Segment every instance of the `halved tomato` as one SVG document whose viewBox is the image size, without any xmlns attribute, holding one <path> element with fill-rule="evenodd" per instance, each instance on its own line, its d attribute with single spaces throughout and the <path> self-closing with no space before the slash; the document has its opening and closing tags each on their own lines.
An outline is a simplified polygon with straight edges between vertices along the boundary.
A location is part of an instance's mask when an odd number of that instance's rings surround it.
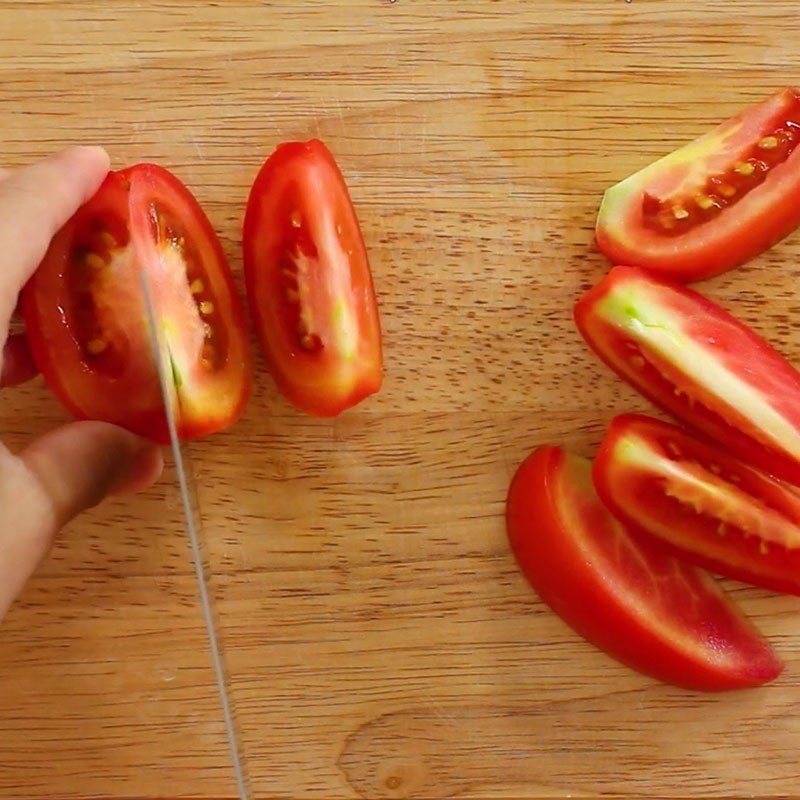
<svg viewBox="0 0 800 800">
<path fill-rule="evenodd" d="M 519 468 L 510 487 L 507 508 L 508 535 L 520 567 L 541 598 L 578 633 L 616 659 L 637 670 L 661 680 L 692 689 L 711 691 L 755 686 L 776 678 L 783 666 L 768 642 L 755 630 L 707 573 L 673 558 L 647 539 L 639 540 L 608 512 L 594 493 L 591 462 L 549 446 L 533 453 Z"/>
<path fill-rule="evenodd" d="M 240 416 L 249 393 L 252 367 L 244 316 L 222 248 L 205 214 L 187 188 L 170 172 L 149 163 L 110 173 L 96 195 L 56 235 L 40 267 L 23 292 L 23 310 L 33 355 L 50 388 L 77 418 L 108 421 L 160 442 L 169 440 L 139 272 L 145 271 L 160 325 L 164 363 L 170 368 L 172 401 L 180 437 L 189 439 L 230 426 Z"/>
<path fill-rule="evenodd" d="M 696 292 L 661 279 L 637 268 L 617 267 L 577 303 L 574 316 L 582 336 L 603 361 L 650 400 L 706 436 L 722 444 L 746 462 L 793 483 L 800 484 L 800 375 L 786 359 L 741 322 Z"/>
<path fill-rule="evenodd" d="M 599 495 L 608 508 L 633 529 L 658 538 L 680 556 L 720 574 L 780 592 L 800 594 L 800 491 L 749 467 L 718 448 L 698 440 L 673 425 L 640 415 L 626 415 L 613 419 L 594 464 L 594 481 Z"/>
<path fill-rule="evenodd" d="M 299 409 L 318 416 L 334 416 L 378 390 L 382 382 L 381 330 L 367 253 L 357 218 L 343 178 L 329 150 L 319 141 L 281 144 L 262 167 L 251 190 L 244 223 L 244 260 L 249 303 L 268 365 L 280 391 Z"/>
<path fill-rule="evenodd" d="M 606 191 L 597 220 L 596 237 L 599 248 L 615 263 L 631 264 L 661 271 L 679 280 L 696 280 L 725 271 L 752 258 L 793 231 L 800 223 L 800 96 L 796 90 L 787 88 L 727 121 L 709 133 L 643 169 Z"/>
</svg>

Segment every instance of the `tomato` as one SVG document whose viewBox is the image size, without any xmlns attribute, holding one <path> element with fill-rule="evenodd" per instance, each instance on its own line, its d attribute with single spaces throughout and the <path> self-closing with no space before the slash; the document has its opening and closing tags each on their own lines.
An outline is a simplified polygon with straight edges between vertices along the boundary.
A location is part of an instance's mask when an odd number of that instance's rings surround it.
<svg viewBox="0 0 800 800">
<path fill-rule="evenodd" d="M 661 279 L 636 268 L 615 267 L 601 284 L 589 291 L 576 305 L 575 318 L 583 337 L 606 364 L 653 402 L 707 437 L 724 445 L 746 462 L 793 483 L 800 483 L 800 375 L 785 358 L 741 322 L 696 292 Z"/>
<path fill-rule="evenodd" d="M 33 355 L 51 390 L 75 416 L 112 422 L 161 443 L 169 439 L 139 272 L 145 271 L 161 328 L 163 358 L 172 375 L 170 390 L 180 437 L 189 439 L 229 426 L 242 414 L 251 385 L 251 359 L 243 311 L 220 243 L 197 201 L 178 179 L 157 165 L 145 164 L 110 173 L 96 195 L 56 235 L 40 267 L 23 292 L 23 312 Z"/>
<path fill-rule="evenodd" d="M 643 416 L 627 415 L 613 419 L 595 462 L 594 477 L 597 492 L 608 508 L 632 528 L 658 538 L 680 556 L 718 573 L 781 592 L 800 594 L 800 491 L 751 468 L 712 445 L 700 441 L 675 426 Z"/>
<path fill-rule="evenodd" d="M 507 523 L 509 538 L 520 567 L 541 598 L 578 633 L 622 663 L 671 684 L 708 691 L 756 686 L 776 678 L 783 666 L 767 641 L 751 626 L 708 573 L 673 558 L 648 540 L 636 538 L 604 508 L 593 490 L 591 462 L 549 446 L 533 453 L 517 471 L 508 494 Z"/>
<path fill-rule="evenodd" d="M 343 178 L 329 150 L 319 141 L 281 144 L 262 167 L 251 190 L 244 223 L 244 261 L 250 307 L 268 365 L 279 389 L 298 409 L 319 416 L 334 416 L 380 389 L 382 381 L 381 330 L 367 253 L 357 218 Z"/>
<path fill-rule="evenodd" d="M 615 263 L 631 264 L 657 270 L 681 280 L 694 280 L 721 273 L 757 255 L 793 231 L 800 223 L 800 95 L 794 89 L 785 89 L 727 121 L 709 133 L 634 174 L 606 192 L 597 218 L 596 237 L 599 248 Z"/>
</svg>

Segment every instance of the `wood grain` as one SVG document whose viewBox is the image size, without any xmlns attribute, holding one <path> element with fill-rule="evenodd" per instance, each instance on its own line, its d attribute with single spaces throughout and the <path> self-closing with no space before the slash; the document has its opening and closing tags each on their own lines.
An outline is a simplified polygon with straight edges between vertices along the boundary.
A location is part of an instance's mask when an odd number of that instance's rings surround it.
<svg viewBox="0 0 800 800">
<path fill-rule="evenodd" d="M 278 397 L 261 363 L 255 398 L 236 429 L 189 447 L 253 795 L 259 798 L 478 798 L 524 796 L 799 796 L 800 603 L 738 586 L 735 594 L 787 660 L 786 674 L 771 688 L 734 695 L 698 697 L 634 675 L 582 643 L 530 593 L 507 551 L 502 518 L 505 488 L 516 464 L 536 444 L 558 441 L 591 455 L 611 414 L 648 406 L 596 364 L 571 325 L 571 303 L 608 268 L 592 246 L 592 227 L 602 189 L 775 88 L 798 80 L 800 22 L 789 0 L 504 0 L 350 0 L 179 2 L 5 0 L 0 8 L 0 163 L 18 166 L 71 141 L 104 143 L 118 166 L 151 159 L 173 169 L 192 187 L 214 221 L 237 276 L 241 270 L 239 229 L 248 188 L 261 162 L 279 141 L 320 135 L 334 151 L 348 179 L 371 252 L 385 332 L 386 384 L 381 394 L 333 422 L 305 419 Z M 0 630 L 0 796 L 7 798 L 233 797 L 234 790 L 173 476 L 141 498 L 111 502 L 72 525 Z M 703 287 L 800 361 L 798 235 L 755 261 Z M 0 433 L 15 448 L 65 418 L 38 380 L 1 398 Z"/>
</svg>

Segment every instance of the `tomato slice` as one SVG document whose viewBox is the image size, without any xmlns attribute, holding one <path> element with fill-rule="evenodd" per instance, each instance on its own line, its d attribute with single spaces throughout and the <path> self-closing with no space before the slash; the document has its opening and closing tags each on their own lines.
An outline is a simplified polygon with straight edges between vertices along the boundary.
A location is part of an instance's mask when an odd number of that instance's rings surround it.
<svg viewBox="0 0 800 800">
<path fill-rule="evenodd" d="M 752 258 L 789 234 L 800 224 L 800 95 L 796 90 L 788 88 L 728 120 L 709 133 L 661 159 L 606 191 L 597 220 L 596 237 L 599 248 L 615 263 L 633 264 L 666 273 L 678 280 L 695 280 L 720 273 Z"/>
<path fill-rule="evenodd" d="M 696 292 L 661 279 L 637 268 L 617 267 L 576 304 L 575 320 L 585 340 L 605 363 L 657 405 L 715 441 L 723 444 L 745 461 L 790 482 L 800 484 L 800 375 L 785 358 L 738 320 Z"/>
<path fill-rule="evenodd" d="M 627 415 L 613 419 L 595 462 L 594 479 L 598 494 L 610 510 L 635 530 L 642 531 L 669 545 L 677 555 L 729 577 L 782 592 L 800 594 L 800 491 L 743 464 L 716 447 L 699 441 L 675 426 L 643 416 Z"/>
<path fill-rule="evenodd" d="M 334 416 L 380 389 L 382 381 L 381 330 L 367 253 L 357 218 L 343 178 L 329 150 L 319 141 L 281 144 L 262 167 L 251 190 L 244 223 L 244 261 L 250 307 L 270 371 L 283 394 L 299 409 L 318 416 Z"/>
<path fill-rule="evenodd" d="M 755 686 L 776 678 L 783 666 L 768 642 L 754 629 L 708 573 L 673 558 L 649 540 L 635 537 L 605 509 L 593 490 L 591 462 L 550 446 L 534 452 L 519 468 L 510 486 L 507 508 L 508 537 L 520 567 L 541 598 L 578 633 L 611 656 L 633 668 L 665 682 L 697 690 L 711 691 Z"/>
<path fill-rule="evenodd" d="M 230 426 L 242 413 L 250 390 L 252 365 L 243 311 L 221 245 L 202 209 L 186 187 L 168 171 L 149 163 L 110 173 L 96 195 L 58 232 L 42 264 L 23 292 L 23 312 L 34 357 L 50 388 L 76 417 L 111 422 L 162 443 L 169 439 L 141 285 L 140 270 L 146 272 L 158 320 L 162 323 L 162 355 L 173 376 L 170 388 L 179 435 L 186 440 Z"/>
</svg>

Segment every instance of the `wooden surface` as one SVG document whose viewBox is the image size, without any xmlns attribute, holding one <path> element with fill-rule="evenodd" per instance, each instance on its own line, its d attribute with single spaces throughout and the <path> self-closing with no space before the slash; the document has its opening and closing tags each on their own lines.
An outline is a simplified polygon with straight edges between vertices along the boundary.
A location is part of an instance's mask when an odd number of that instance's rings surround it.
<svg viewBox="0 0 800 800">
<path fill-rule="evenodd" d="M 648 407 L 593 360 L 571 325 L 571 304 L 608 266 L 592 247 L 592 221 L 603 189 L 776 87 L 800 80 L 799 29 L 795 0 L 526 0 L 170 2 L 4 0 L 0 8 L 0 161 L 17 166 L 73 140 L 104 143 L 118 167 L 149 159 L 171 168 L 193 188 L 218 230 L 238 276 L 241 268 L 239 229 L 248 187 L 263 159 L 280 140 L 321 136 L 334 151 L 349 182 L 370 248 L 385 332 L 386 380 L 383 393 L 333 422 L 305 419 L 279 399 L 260 361 L 256 395 L 238 428 L 190 447 L 228 662 L 255 798 L 490 798 L 515 796 L 800 795 L 800 602 L 738 587 L 734 593 L 788 661 L 785 676 L 770 688 L 727 696 L 702 696 L 655 684 L 615 664 L 577 639 L 528 589 L 508 553 L 502 518 L 505 489 L 516 463 L 540 442 L 564 442 L 589 455 L 613 413 Z M 73 524 L 0 630 L 0 798 L 233 797 L 234 789 L 172 472 L 145 497 L 109 503 Z M 706 288 L 800 362 L 799 235 Z M 1 397 L 0 432 L 14 448 L 65 418 L 39 381 Z"/>
</svg>

